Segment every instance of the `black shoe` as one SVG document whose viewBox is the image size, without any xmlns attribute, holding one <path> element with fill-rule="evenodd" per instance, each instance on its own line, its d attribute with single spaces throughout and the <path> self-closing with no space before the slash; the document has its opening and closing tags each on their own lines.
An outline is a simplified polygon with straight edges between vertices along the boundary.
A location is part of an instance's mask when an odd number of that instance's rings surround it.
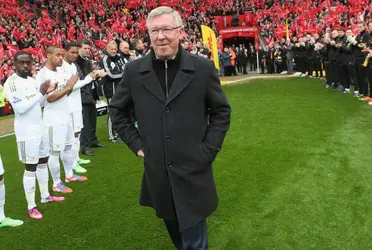
<svg viewBox="0 0 372 250">
<path fill-rule="evenodd" d="M 93 144 L 89 147 L 92 148 L 102 148 L 107 146 L 99 143 L 95 143 L 97 144 Z"/>
<path fill-rule="evenodd" d="M 92 151 L 88 148 L 82 148 L 81 151 L 82 154 L 89 156 L 95 156 L 96 154 L 96 153 Z"/>
</svg>

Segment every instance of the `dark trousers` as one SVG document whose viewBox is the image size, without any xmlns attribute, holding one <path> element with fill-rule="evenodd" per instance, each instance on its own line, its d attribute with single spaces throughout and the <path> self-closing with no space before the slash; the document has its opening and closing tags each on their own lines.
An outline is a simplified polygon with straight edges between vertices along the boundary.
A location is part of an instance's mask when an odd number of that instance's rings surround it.
<svg viewBox="0 0 372 250">
<path fill-rule="evenodd" d="M 358 90 L 357 78 L 355 65 L 353 64 L 348 64 L 347 66 L 347 70 L 349 77 L 349 79 L 348 80 L 350 81 L 349 88 L 351 84 L 352 85 L 356 88 L 353 90 Z"/>
<path fill-rule="evenodd" d="M 4 116 L 4 107 L 0 107 L 0 117 L 3 116 Z"/>
<path fill-rule="evenodd" d="M 323 71 L 321 67 L 321 62 L 320 58 L 312 58 L 311 63 L 311 72 L 315 71 L 315 77 L 323 77 Z"/>
<path fill-rule="evenodd" d="M 364 63 L 364 59 L 356 59 L 355 63 L 356 69 L 357 82 L 359 89 L 359 94 L 366 96 L 368 95 L 368 78 L 369 68 L 362 65 Z"/>
<path fill-rule="evenodd" d="M 272 59 L 268 59 L 266 60 L 267 72 L 269 74 L 273 74 L 275 73 L 274 62 Z"/>
<path fill-rule="evenodd" d="M 265 72 L 265 68 L 264 59 L 260 59 L 259 61 L 259 65 L 260 69 L 259 67 L 260 73 L 260 74 L 264 74 Z"/>
<path fill-rule="evenodd" d="M 340 68 L 340 82 L 343 87 L 349 89 L 350 87 L 350 77 L 347 67 L 347 65 L 341 65 Z"/>
<path fill-rule="evenodd" d="M 230 66 L 226 66 L 225 68 L 224 66 L 224 76 L 231 76 L 232 72 L 231 71 L 231 67 Z"/>
<path fill-rule="evenodd" d="M 242 68 L 243 66 L 243 74 L 247 74 L 248 73 L 247 70 L 247 63 L 245 63 L 247 62 L 243 63 Z"/>
<path fill-rule="evenodd" d="M 329 81 L 332 85 L 332 83 L 337 84 L 339 81 L 339 74 L 338 76 L 339 70 L 339 64 L 337 62 L 333 61 L 331 61 L 328 65 L 327 74 L 328 72 L 327 79 L 327 83 L 329 79 Z"/>
<path fill-rule="evenodd" d="M 257 62 L 256 57 L 251 57 L 250 59 L 249 57 L 250 65 L 250 71 L 256 71 L 257 69 Z"/>
<path fill-rule="evenodd" d="M 307 66 L 306 62 L 305 57 L 298 57 L 295 59 L 296 67 L 296 71 L 305 74 L 308 69 L 307 70 Z"/>
<path fill-rule="evenodd" d="M 98 142 L 96 135 L 96 131 L 97 113 L 96 108 L 94 104 L 89 105 L 83 104 L 82 107 L 83 122 L 83 126 L 84 126 L 81 131 L 80 142 L 82 148 L 88 148 L 92 145 L 97 144 Z"/>
<path fill-rule="evenodd" d="M 164 220 L 165 225 L 173 243 L 178 250 L 208 250 L 208 242 L 207 231 L 206 218 L 197 224 L 181 232 L 179 230 L 179 226 L 177 221 L 169 220 Z"/>
<path fill-rule="evenodd" d="M 289 59 L 287 59 L 287 64 L 286 62 L 287 70 L 288 74 L 292 74 L 294 69 L 293 63 L 293 59 L 291 58 Z"/>
</svg>

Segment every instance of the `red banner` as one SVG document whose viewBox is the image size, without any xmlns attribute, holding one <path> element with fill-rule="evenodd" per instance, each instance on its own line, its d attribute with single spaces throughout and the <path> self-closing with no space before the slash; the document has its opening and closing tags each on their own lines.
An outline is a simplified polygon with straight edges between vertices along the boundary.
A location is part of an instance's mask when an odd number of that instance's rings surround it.
<svg viewBox="0 0 372 250">
<path fill-rule="evenodd" d="M 231 26 L 232 21 L 233 17 L 232 15 L 228 16 L 215 16 L 214 19 L 215 20 L 217 29 L 220 30 Z M 251 14 L 253 13 L 247 13 L 239 15 L 239 26 L 242 26 L 244 22 L 246 26 L 251 26 L 255 25 L 256 20 L 255 15 Z"/>
<path fill-rule="evenodd" d="M 220 30 L 219 33 L 222 37 L 224 39 L 236 37 L 250 37 L 254 38 L 255 36 L 255 32 L 254 27 L 247 27 L 241 26 L 243 27 L 232 27 Z"/>
</svg>

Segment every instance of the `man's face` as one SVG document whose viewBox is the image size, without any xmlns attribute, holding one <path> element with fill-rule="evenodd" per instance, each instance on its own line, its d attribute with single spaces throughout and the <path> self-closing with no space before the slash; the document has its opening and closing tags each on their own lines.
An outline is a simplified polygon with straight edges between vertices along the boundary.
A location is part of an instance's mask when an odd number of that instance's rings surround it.
<svg viewBox="0 0 372 250">
<path fill-rule="evenodd" d="M 188 42 L 184 42 L 183 41 L 182 46 L 184 49 L 188 49 L 189 47 L 189 43 Z"/>
<path fill-rule="evenodd" d="M 124 54 L 128 54 L 130 50 L 129 44 L 126 42 L 121 42 L 120 45 L 120 51 L 124 53 Z"/>
<path fill-rule="evenodd" d="M 75 62 L 77 60 L 79 53 L 79 48 L 77 47 L 71 47 L 70 49 L 65 52 L 65 56 L 64 56 L 67 61 L 73 63 L 71 62 Z"/>
<path fill-rule="evenodd" d="M 346 34 L 345 33 L 343 30 L 339 30 L 338 32 L 338 36 L 341 37 L 342 37 Z"/>
<path fill-rule="evenodd" d="M 372 33 L 372 23 L 369 23 L 368 28 L 370 33 L 371 31 Z"/>
<path fill-rule="evenodd" d="M 359 33 L 363 32 L 365 30 L 365 26 L 362 24 L 358 24 L 358 27 L 357 25 Z"/>
<path fill-rule="evenodd" d="M 347 30 L 346 32 L 346 36 L 353 36 L 353 34 L 352 30 Z"/>
<path fill-rule="evenodd" d="M 142 51 L 143 49 L 144 51 L 144 45 L 142 41 L 138 41 L 137 45 L 136 46 L 136 50 Z"/>
<path fill-rule="evenodd" d="M 63 58 L 63 50 L 59 48 L 56 48 L 52 53 L 47 55 L 48 62 L 49 60 L 53 66 L 58 67 L 62 66 Z"/>
<path fill-rule="evenodd" d="M 88 57 L 90 52 L 90 45 L 84 44 L 83 44 L 79 50 L 79 52 L 80 56 L 84 57 Z"/>
<path fill-rule="evenodd" d="M 117 50 L 117 46 L 116 44 L 112 44 L 107 47 L 107 52 L 112 56 L 116 56 L 117 52 L 118 48 Z"/>
<path fill-rule="evenodd" d="M 316 40 L 319 39 L 319 35 L 318 34 L 314 34 L 313 38 Z"/>
<path fill-rule="evenodd" d="M 15 63 L 16 72 L 21 76 L 27 76 L 31 74 L 32 61 L 32 57 L 28 55 L 21 55 L 16 58 Z"/>
<path fill-rule="evenodd" d="M 177 54 L 179 42 L 181 35 L 181 28 L 177 26 L 175 21 L 171 14 L 166 14 L 164 15 L 156 16 L 151 19 L 150 22 L 149 28 L 151 44 L 157 57 L 163 59 L 167 59 L 171 58 Z"/>
<path fill-rule="evenodd" d="M 332 37 L 333 39 L 337 38 L 338 34 L 338 31 L 337 30 L 333 30 L 332 33 Z"/>
</svg>

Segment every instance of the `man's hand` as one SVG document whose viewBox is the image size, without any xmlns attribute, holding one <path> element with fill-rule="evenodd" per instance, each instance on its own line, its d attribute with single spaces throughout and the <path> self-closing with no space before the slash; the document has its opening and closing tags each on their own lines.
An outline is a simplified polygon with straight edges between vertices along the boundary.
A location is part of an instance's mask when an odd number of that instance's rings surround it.
<svg viewBox="0 0 372 250">
<path fill-rule="evenodd" d="M 74 85 L 76 84 L 79 79 L 77 74 L 74 75 L 70 77 L 72 78 L 68 79 L 67 83 L 67 87 L 71 89 L 73 89 Z"/>
<path fill-rule="evenodd" d="M 95 70 L 89 74 L 90 77 L 94 79 L 98 78 L 99 76 L 99 71 Z"/>
<path fill-rule="evenodd" d="M 49 87 L 46 93 L 46 94 L 50 94 L 52 92 L 57 89 L 58 85 L 58 82 L 54 83 L 50 83 Z"/>
<path fill-rule="evenodd" d="M 48 93 L 48 90 L 51 84 L 51 82 L 52 81 L 48 80 L 44 82 L 40 85 L 40 89 L 39 90 L 40 92 L 43 96 Z"/>
<path fill-rule="evenodd" d="M 144 158 L 144 153 L 142 149 L 141 149 L 137 152 L 137 156 L 140 158 Z"/>
</svg>

